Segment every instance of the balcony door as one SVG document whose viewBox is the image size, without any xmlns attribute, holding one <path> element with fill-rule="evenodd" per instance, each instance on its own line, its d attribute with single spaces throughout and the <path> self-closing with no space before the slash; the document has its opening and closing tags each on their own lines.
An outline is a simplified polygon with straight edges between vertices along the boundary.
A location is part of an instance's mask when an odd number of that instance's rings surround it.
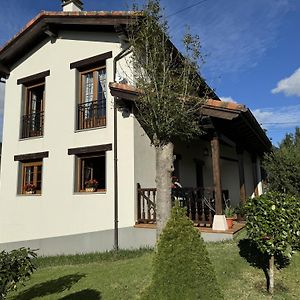
<svg viewBox="0 0 300 300">
<path fill-rule="evenodd" d="M 44 102 L 45 82 L 40 83 L 26 87 L 25 103 L 22 128 L 22 138 L 32 137 L 37 136 L 43 136 L 43 122 L 44 106 Z"/>
<path fill-rule="evenodd" d="M 78 110 L 79 120 L 78 129 L 85 129 L 103 126 L 107 125 L 106 124 L 106 68 L 102 67 L 94 70 L 89 70 L 85 72 L 81 72 L 81 95 L 80 102 L 78 106 Z"/>
</svg>

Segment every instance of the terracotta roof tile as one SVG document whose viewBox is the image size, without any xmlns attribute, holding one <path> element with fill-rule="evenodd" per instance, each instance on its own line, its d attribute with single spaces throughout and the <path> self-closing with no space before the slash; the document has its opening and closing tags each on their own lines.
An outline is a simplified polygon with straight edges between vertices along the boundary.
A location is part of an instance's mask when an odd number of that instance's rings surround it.
<svg viewBox="0 0 300 300">
<path fill-rule="evenodd" d="M 220 101 L 221 100 L 208 99 L 204 106 L 208 106 L 217 108 L 217 107 L 231 110 L 235 110 L 244 111 L 247 109 L 245 105 L 232 102 Z M 134 92 L 138 93 L 138 89 L 137 88 L 133 86 L 128 84 L 124 84 L 113 82 L 112 82 L 108 85 L 112 88 L 124 91 L 125 92 Z"/>
<path fill-rule="evenodd" d="M 127 84 L 118 83 L 114 82 L 110 82 L 109 85 L 110 88 L 112 88 L 120 90 L 127 92 L 129 92 L 138 93 L 138 89 L 135 87 L 131 85 Z"/>
<path fill-rule="evenodd" d="M 205 105 L 215 107 L 223 108 L 231 110 L 238 110 L 243 111 L 247 108 L 246 107 L 245 105 L 232 102 L 221 101 L 217 100 L 209 99 Z"/>
</svg>

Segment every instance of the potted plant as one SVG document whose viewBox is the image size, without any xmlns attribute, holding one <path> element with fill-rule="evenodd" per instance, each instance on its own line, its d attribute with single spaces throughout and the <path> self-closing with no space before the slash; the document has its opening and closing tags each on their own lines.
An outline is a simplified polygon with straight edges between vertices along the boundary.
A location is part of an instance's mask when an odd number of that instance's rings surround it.
<svg viewBox="0 0 300 300">
<path fill-rule="evenodd" d="M 233 224 L 235 212 L 234 208 L 233 208 L 230 206 L 226 206 L 224 212 L 226 218 L 228 229 L 231 229 L 233 226 Z"/>
<path fill-rule="evenodd" d="M 25 193 L 28 194 L 35 194 L 36 192 L 36 186 L 33 184 L 29 184 L 31 183 L 27 184 L 24 186 Z"/>
<path fill-rule="evenodd" d="M 88 192 L 95 192 L 97 189 L 98 185 L 98 181 L 95 179 L 91 179 L 85 182 L 85 191 Z"/>
<path fill-rule="evenodd" d="M 240 202 L 238 206 L 237 208 L 236 206 L 235 212 L 237 215 L 237 220 L 240 221 L 245 221 L 245 204 L 241 202 Z"/>
</svg>

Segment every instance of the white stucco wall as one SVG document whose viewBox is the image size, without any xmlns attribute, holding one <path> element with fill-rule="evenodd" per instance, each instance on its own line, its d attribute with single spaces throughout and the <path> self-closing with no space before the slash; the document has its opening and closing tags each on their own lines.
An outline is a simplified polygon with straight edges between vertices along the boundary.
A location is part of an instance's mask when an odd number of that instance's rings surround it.
<svg viewBox="0 0 300 300">
<path fill-rule="evenodd" d="M 252 162 L 250 153 L 246 151 L 245 150 L 243 155 L 244 161 L 244 165 L 245 181 L 246 195 L 246 199 L 250 197 L 254 196 L 254 190 L 253 173 Z"/>
<path fill-rule="evenodd" d="M 147 188 L 151 188 L 155 187 L 155 178 L 156 174 L 155 161 L 155 148 L 151 144 L 151 142 L 148 136 L 143 129 L 137 120 L 135 118 L 134 123 L 134 143 L 135 147 L 134 156 L 135 181 L 136 185 L 138 182 L 142 187 Z"/>
<path fill-rule="evenodd" d="M 59 37 L 55 43 L 47 42 L 42 47 L 38 47 L 22 62 L 14 68 L 6 84 L 2 161 L 1 169 L 2 173 L 0 191 L 0 243 L 59 236 L 103 230 L 112 229 L 114 225 L 114 196 L 113 151 L 106 151 L 106 162 L 107 192 L 102 194 L 98 193 L 91 194 L 74 193 L 75 157 L 67 154 L 67 149 L 72 148 L 113 143 L 113 112 L 112 105 L 113 101 L 108 88 L 107 101 L 107 126 L 99 129 L 75 132 L 76 98 L 76 70 L 70 70 L 70 63 L 107 52 L 112 51 L 115 57 L 121 50 L 117 37 L 110 34 L 102 33 L 60 32 Z M 119 226 L 132 226 L 134 222 L 134 190 L 133 149 L 134 145 L 133 118 L 123 118 L 122 113 L 118 111 L 119 130 L 118 134 L 119 152 Z M 46 77 L 45 100 L 45 113 L 44 134 L 43 138 L 34 138 L 19 140 L 21 108 L 22 104 L 22 86 L 16 84 L 17 79 L 38 73 L 50 69 L 50 76 Z M 43 159 L 43 173 L 42 196 L 17 195 L 18 162 L 14 162 L 14 155 L 32 153 L 49 151 L 49 158 Z M 113 59 L 107 59 L 107 83 L 113 80 Z"/>
</svg>

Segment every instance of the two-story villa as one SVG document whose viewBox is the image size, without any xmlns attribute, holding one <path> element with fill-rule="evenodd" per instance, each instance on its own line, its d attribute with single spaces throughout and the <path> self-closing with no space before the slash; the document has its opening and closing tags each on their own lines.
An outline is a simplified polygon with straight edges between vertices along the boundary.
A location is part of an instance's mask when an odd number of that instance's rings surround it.
<svg viewBox="0 0 300 300">
<path fill-rule="evenodd" d="M 86 252 L 106 250 L 115 247 L 127 248 L 151 245 L 156 241 L 154 229 L 140 228 L 139 223 L 155 224 L 155 153 L 148 137 L 135 118 L 130 102 L 136 95 L 134 88 L 125 82 L 132 82 L 129 63 L 125 28 L 133 15 L 129 12 L 83 12 L 81 0 L 63 0 L 63 12 L 42 12 L 28 24 L 0 50 L 0 78 L 5 80 L 5 101 L 0 196 L 0 248 L 12 248 L 26 246 L 40 249 L 40 253 L 49 254 Z M 196 201 L 189 200 L 188 207 L 189 214 L 199 226 L 213 223 L 213 216 L 223 216 L 222 200 L 229 197 L 234 207 L 251 195 L 262 193 L 259 157 L 272 145 L 249 110 L 242 105 L 223 102 L 212 92 L 211 99 L 203 107 L 203 114 L 209 132 L 202 139 L 189 144 L 177 143 L 175 147 L 175 172 L 184 187 L 188 187 Z M 219 220 L 214 229 L 226 229 Z M 213 212 L 204 207 L 216 202 Z"/>
</svg>

